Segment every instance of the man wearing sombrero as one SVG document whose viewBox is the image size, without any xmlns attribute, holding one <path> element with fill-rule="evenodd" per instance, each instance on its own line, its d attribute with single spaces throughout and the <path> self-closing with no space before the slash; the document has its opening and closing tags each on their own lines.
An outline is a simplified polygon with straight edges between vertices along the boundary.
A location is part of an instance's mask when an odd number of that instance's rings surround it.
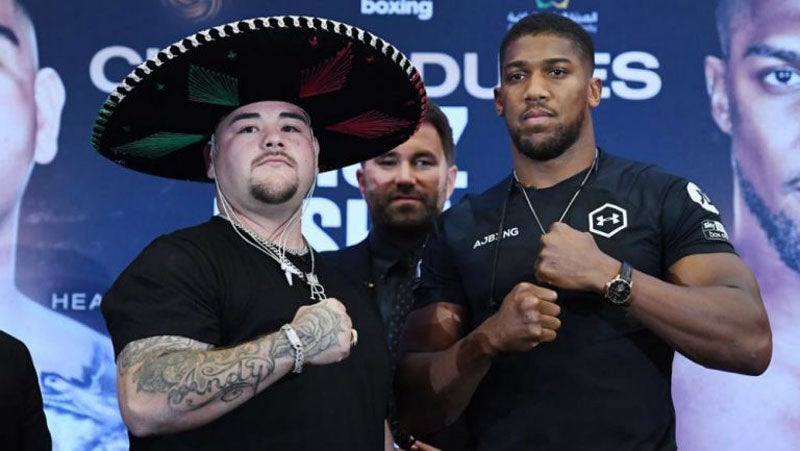
<svg viewBox="0 0 800 451">
<path fill-rule="evenodd" d="M 300 226 L 303 201 L 311 195 L 317 173 L 374 157 L 405 141 L 415 130 L 428 103 L 417 71 L 399 51 L 371 33 L 328 20 L 304 17 L 271 17 L 241 21 L 201 32 L 173 44 L 132 72 L 105 103 L 95 123 L 93 145 L 101 154 L 131 169 L 167 177 L 214 182 L 220 215 L 202 224 L 157 238 L 123 272 L 103 299 L 103 312 L 117 353 L 118 389 L 122 414 L 131 434 L 131 449 L 325 449 L 374 450 L 392 446 L 384 431 L 390 367 L 377 311 L 331 267 L 326 266 L 304 240 Z"/>
</svg>

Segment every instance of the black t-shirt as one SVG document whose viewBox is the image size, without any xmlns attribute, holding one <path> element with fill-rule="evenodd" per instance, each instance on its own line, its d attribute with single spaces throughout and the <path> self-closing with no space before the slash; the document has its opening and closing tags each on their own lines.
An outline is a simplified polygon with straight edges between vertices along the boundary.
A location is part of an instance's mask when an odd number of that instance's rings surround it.
<svg viewBox="0 0 800 451">
<path fill-rule="evenodd" d="M 28 348 L 20 341 L 0 330 L 0 450 L 42 451 L 51 449 L 51 438 L 44 414 L 42 397 L 36 374 Z"/>
<path fill-rule="evenodd" d="M 619 306 L 612 305 L 595 293 L 558 291 L 562 325 L 555 340 L 523 353 L 510 353 L 497 356 L 468 406 L 467 417 L 480 449 L 491 450 L 551 449 L 636 450 L 675 449 L 674 412 L 670 390 L 673 349 Z M 617 259 L 628 261 L 637 270 L 662 279 L 670 265 L 689 254 L 733 251 L 715 208 L 694 184 L 648 166 L 601 153 L 597 171 L 591 175 L 563 221 L 577 230 L 591 231 L 599 249 Z M 440 300 L 462 305 L 470 315 L 470 330 L 475 328 L 498 309 L 488 301 L 494 272 L 493 300 L 499 305 L 513 286 L 522 281 L 537 283 L 532 269 L 539 250 L 541 233 L 519 188 L 511 185 L 510 177 L 479 196 L 466 196 L 461 203 L 444 214 L 423 253 L 417 308 Z M 557 221 L 584 178 L 586 171 L 547 189 L 526 191 L 545 228 Z M 508 201 L 499 248 L 497 237 L 503 206 Z M 498 264 L 492 268 L 496 251 Z"/>
<path fill-rule="evenodd" d="M 245 242 L 224 219 L 214 218 L 209 222 L 160 237 L 150 244 L 121 275 L 104 298 L 102 308 L 117 355 L 130 341 L 153 336 L 172 335 L 187 337 L 219 347 L 233 346 L 279 330 L 282 325 L 291 321 L 300 306 L 311 304 L 308 286 L 295 277 L 293 286 L 289 288 L 284 274 L 273 260 Z M 335 297 L 345 305 L 359 336 L 358 344 L 343 362 L 320 366 L 306 365 L 300 375 L 290 373 L 242 405 L 211 423 L 190 431 L 145 438 L 131 437 L 131 448 L 152 450 L 289 449 L 339 449 L 374 450 L 383 448 L 384 421 L 389 390 L 389 362 L 380 319 L 374 308 L 316 255 L 316 272 L 329 297 Z M 310 270 L 310 261 L 308 255 L 291 259 L 303 271 Z"/>
</svg>

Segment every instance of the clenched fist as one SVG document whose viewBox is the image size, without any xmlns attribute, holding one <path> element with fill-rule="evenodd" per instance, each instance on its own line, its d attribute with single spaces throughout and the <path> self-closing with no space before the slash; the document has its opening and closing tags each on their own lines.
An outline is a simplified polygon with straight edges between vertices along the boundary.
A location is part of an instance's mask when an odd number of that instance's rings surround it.
<svg viewBox="0 0 800 451">
<path fill-rule="evenodd" d="M 587 232 L 581 232 L 563 223 L 554 223 L 546 234 L 541 237 L 541 248 L 534 266 L 535 275 L 538 280 L 564 289 L 587 291 L 603 293 L 606 282 L 612 279 L 619 269 L 620 263 L 600 250 L 591 234 Z"/>
<path fill-rule="evenodd" d="M 304 352 L 305 362 L 309 364 L 322 365 L 338 362 L 349 356 L 353 332 L 351 319 L 347 314 L 345 306 L 335 298 L 328 298 L 317 303 L 299 308 L 291 324 L 297 333 L 304 346 Z"/>
<path fill-rule="evenodd" d="M 561 323 L 557 316 L 560 312 L 560 308 L 556 303 L 557 294 L 553 291 L 527 282 L 523 282 L 516 285 L 506 296 L 499 310 L 478 327 L 477 331 L 485 335 L 491 348 L 497 352 L 520 351 L 526 351 L 536 346 L 540 343 L 552 341 L 556 338 L 556 330 L 560 327 Z"/>
</svg>

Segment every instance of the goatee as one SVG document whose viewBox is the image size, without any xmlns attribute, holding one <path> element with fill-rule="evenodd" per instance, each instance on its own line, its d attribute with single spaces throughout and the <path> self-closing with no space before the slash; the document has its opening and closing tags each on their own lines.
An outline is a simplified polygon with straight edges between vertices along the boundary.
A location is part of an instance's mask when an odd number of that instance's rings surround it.
<svg viewBox="0 0 800 451">
<path fill-rule="evenodd" d="M 273 188 L 264 184 L 251 186 L 251 194 L 254 198 L 267 204 L 274 205 L 281 204 L 291 199 L 297 192 L 298 188 L 297 184 L 294 183 L 287 186 L 283 186 L 279 188 Z"/>
<path fill-rule="evenodd" d="M 578 140 L 582 128 L 585 120 L 585 115 L 580 115 L 576 121 L 570 124 L 559 124 L 555 132 L 549 139 L 536 143 L 532 142 L 529 138 L 523 138 L 519 131 L 515 132 L 509 129 L 512 141 L 518 151 L 527 157 L 535 161 L 547 161 L 559 157 L 571 146 Z M 536 132 L 539 130 L 532 130 Z"/>
<path fill-rule="evenodd" d="M 370 215 L 373 223 L 384 228 L 411 231 L 416 229 L 428 231 L 438 213 L 436 199 L 426 193 L 416 191 L 412 194 L 420 200 L 421 205 L 396 207 L 391 204 L 391 200 L 397 192 L 393 191 L 385 194 L 368 193 L 370 209 Z M 413 193 L 401 188 L 397 190 L 409 194 Z"/>
</svg>

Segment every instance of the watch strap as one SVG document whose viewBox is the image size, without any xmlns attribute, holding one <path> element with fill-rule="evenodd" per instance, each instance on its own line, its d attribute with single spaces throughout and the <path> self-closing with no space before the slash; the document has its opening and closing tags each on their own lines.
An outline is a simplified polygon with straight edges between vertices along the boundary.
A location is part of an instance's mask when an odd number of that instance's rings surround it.
<svg viewBox="0 0 800 451">
<path fill-rule="evenodd" d="M 633 268 L 629 263 L 622 261 L 620 271 L 613 279 L 606 283 L 606 291 L 604 297 L 607 300 L 616 305 L 623 306 L 629 305 L 632 286 L 632 278 Z M 625 287 L 621 293 L 620 291 L 619 286 Z"/>
<path fill-rule="evenodd" d="M 632 280 L 632 275 L 633 269 L 631 265 L 626 261 L 622 261 L 621 269 L 618 277 L 624 280 L 630 284 Z"/>
</svg>

